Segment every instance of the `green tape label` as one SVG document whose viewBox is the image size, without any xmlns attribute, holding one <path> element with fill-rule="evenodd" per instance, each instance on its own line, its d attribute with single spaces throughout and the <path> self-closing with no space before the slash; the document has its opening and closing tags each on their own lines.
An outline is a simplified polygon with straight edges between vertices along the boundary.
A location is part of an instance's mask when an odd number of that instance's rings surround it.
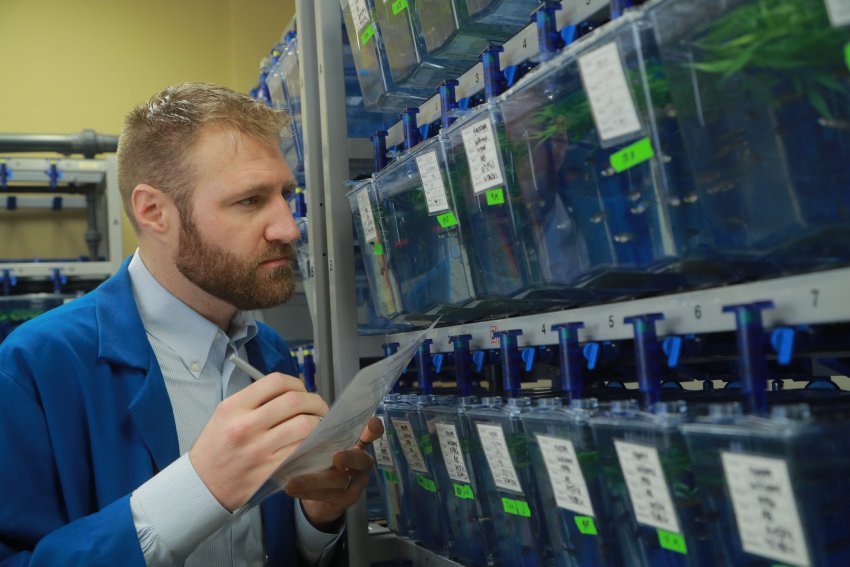
<svg viewBox="0 0 850 567">
<path fill-rule="evenodd" d="M 587 516 L 576 516 L 574 519 L 577 527 L 581 534 L 588 535 L 598 535 L 598 534 L 593 517 Z"/>
<path fill-rule="evenodd" d="M 427 478 L 420 474 L 417 474 L 416 479 L 419 486 L 426 490 L 430 492 L 435 493 L 437 489 L 435 482 Z"/>
<path fill-rule="evenodd" d="M 687 549 L 684 537 L 680 534 L 659 529 L 658 530 L 659 544 L 664 549 L 687 555 Z"/>
<path fill-rule="evenodd" d="M 849 42 L 845 45 L 844 50 L 845 62 L 847 65 L 849 69 L 850 67 L 850 42 Z"/>
<path fill-rule="evenodd" d="M 502 498 L 503 508 L 506 513 L 523 517 L 531 517 L 531 509 L 525 501 L 509 499 L 510 498 Z"/>
<path fill-rule="evenodd" d="M 618 173 L 625 171 L 654 157 L 654 153 L 651 142 L 648 138 L 644 138 L 609 156 L 610 158 L 610 163 L 613 169 Z"/>
<path fill-rule="evenodd" d="M 384 253 L 383 245 L 380 243 L 374 243 L 373 246 L 373 251 L 375 256 L 383 255 Z"/>
<path fill-rule="evenodd" d="M 398 484 L 399 482 L 398 476 L 396 472 L 387 470 L 382 470 L 385 481 L 391 483 Z"/>
<path fill-rule="evenodd" d="M 394 15 L 398 15 L 402 11 L 408 8 L 408 4 L 407 0 L 395 0 L 392 5 L 392 10 Z"/>
<path fill-rule="evenodd" d="M 454 492 L 455 496 L 461 499 L 474 499 L 474 495 L 471 486 L 467 485 L 453 484 Z"/>
<path fill-rule="evenodd" d="M 370 22 L 363 30 L 360 35 L 360 45 L 365 46 L 368 41 L 375 35 L 376 31 L 374 24 Z"/>
<path fill-rule="evenodd" d="M 439 223 L 442 228 L 448 228 L 457 225 L 458 221 L 454 213 L 450 211 L 446 213 L 438 215 L 436 217 Z"/>
<path fill-rule="evenodd" d="M 428 433 L 422 434 L 419 439 L 419 444 L 424 455 L 427 456 L 433 453 L 433 447 L 430 435 Z"/>
<path fill-rule="evenodd" d="M 504 192 L 502 188 L 497 188 L 486 191 L 487 204 L 491 206 L 496 205 L 500 205 L 505 203 Z"/>
</svg>

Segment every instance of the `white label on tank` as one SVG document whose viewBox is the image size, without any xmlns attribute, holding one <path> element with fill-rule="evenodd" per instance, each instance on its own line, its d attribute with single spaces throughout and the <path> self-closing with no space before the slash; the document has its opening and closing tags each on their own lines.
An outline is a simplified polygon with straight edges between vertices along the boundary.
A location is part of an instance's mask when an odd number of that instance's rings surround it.
<svg viewBox="0 0 850 567">
<path fill-rule="evenodd" d="M 386 424 L 384 416 L 377 416 L 384 427 L 385 433 L 379 438 L 375 440 L 373 447 L 375 454 L 376 462 L 379 467 L 386 467 L 390 468 L 394 467 L 394 464 L 390 447 L 386 434 Z"/>
<path fill-rule="evenodd" d="M 809 566 L 810 562 L 804 536 L 793 493 L 786 462 L 780 459 L 725 452 L 720 452 L 726 480 L 733 506 L 739 533 L 744 550 L 750 553 L 784 563 Z"/>
<path fill-rule="evenodd" d="M 536 436 L 545 464 L 557 505 L 561 507 L 583 515 L 595 516 L 587 486 L 573 444 L 570 440 L 547 436 L 537 434 Z"/>
<path fill-rule="evenodd" d="M 615 440 L 615 447 L 635 514 L 636 520 L 640 523 L 674 533 L 681 533 L 676 513 L 660 461 L 657 450 L 647 446 Z"/>
<path fill-rule="evenodd" d="M 392 418 L 393 425 L 403 453 L 408 464 L 409 468 L 417 472 L 429 473 L 410 422 L 402 419 Z"/>
<path fill-rule="evenodd" d="M 480 193 L 503 184 L 504 182 L 496 144 L 490 120 L 488 117 L 462 129 L 462 136 L 469 165 L 474 194 Z"/>
<path fill-rule="evenodd" d="M 365 238 L 367 242 L 377 241 L 378 237 L 377 232 L 376 225 L 372 210 L 368 191 L 364 190 L 356 195 Z"/>
<path fill-rule="evenodd" d="M 626 78 L 617 44 L 610 43 L 582 56 L 578 60 L 582 80 L 588 96 L 595 123 L 601 140 L 605 141 L 641 132 L 641 126 Z"/>
<path fill-rule="evenodd" d="M 370 23 L 371 19 L 370 11 L 365 0 L 350 0 L 350 4 L 352 12 L 352 16 L 357 32 L 358 36 L 362 33 L 363 29 Z"/>
<path fill-rule="evenodd" d="M 471 481 L 464 461 L 459 439 L 456 428 L 453 424 L 445 423 L 436 423 L 435 425 L 443 457 L 449 477 L 453 480 L 469 484 Z"/>
<path fill-rule="evenodd" d="M 825 0 L 827 10 L 831 24 L 835 27 L 838 27 L 846 25 L 850 22 L 850 0 Z"/>
<path fill-rule="evenodd" d="M 425 193 L 426 202 L 429 213 L 435 213 L 448 210 L 449 206 L 441 172 L 435 150 L 416 157 L 417 164 Z"/>
<path fill-rule="evenodd" d="M 500 425 L 490 425 L 482 423 L 476 423 L 483 450 L 495 483 L 497 487 L 522 494 L 522 489 L 508 449 L 503 430 Z"/>
</svg>

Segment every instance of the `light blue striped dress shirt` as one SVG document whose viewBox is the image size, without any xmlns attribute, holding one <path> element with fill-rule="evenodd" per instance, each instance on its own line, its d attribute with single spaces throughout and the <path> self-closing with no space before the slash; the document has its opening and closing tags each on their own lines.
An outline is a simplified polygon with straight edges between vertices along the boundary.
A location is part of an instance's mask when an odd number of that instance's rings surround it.
<svg viewBox="0 0 850 567">
<path fill-rule="evenodd" d="M 238 517 L 224 509 L 202 482 L 188 459 L 188 453 L 221 400 L 249 385 L 252 380 L 225 358 L 235 349 L 245 358 L 244 345 L 257 334 L 256 320 L 244 311 L 236 314 L 227 333 L 189 307 L 160 285 L 145 266 L 137 251 L 128 266 L 135 300 L 149 340 L 162 372 L 174 414 L 181 457 L 135 491 L 131 497 L 131 508 L 147 566 L 184 565 L 188 567 L 234 566 L 251 567 L 266 565 L 259 506 Z M 296 537 L 302 553 L 313 562 L 329 556 L 338 535 L 326 534 L 315 529 L 304 516 L 300 505 L 296 504 L 296 534 L 280 536 Z"/>
</svg>

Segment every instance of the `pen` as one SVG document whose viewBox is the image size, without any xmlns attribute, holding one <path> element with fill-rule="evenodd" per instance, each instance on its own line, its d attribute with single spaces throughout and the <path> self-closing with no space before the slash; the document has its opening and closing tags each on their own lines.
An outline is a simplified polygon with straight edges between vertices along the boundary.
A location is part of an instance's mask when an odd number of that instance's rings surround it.
<svg viewBox="0 0 850 567">
<path fill-rule="evenodd" d="M 248 376 L 254 380 L 258 380 L 263 378 L 265 374 L 250 364 L 250 363 L 238 356 L 237 352 L 232 352 L 228 357 L 234 364 L 238 368 L 245 372 Z"/>
</svg>

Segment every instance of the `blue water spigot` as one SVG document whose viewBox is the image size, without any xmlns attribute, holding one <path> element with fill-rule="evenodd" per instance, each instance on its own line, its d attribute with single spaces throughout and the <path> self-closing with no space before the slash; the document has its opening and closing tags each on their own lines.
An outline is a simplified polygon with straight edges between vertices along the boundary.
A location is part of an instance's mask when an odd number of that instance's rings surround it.
<svg viewBox="0 0 850 567">
<path fill-rule="evenodd" d="M 582 354 L 587 362 L 587 368 L 590 370 L 594 370 L 598 364 L 601 348 L 599 342 L 591 342 L 584 345 L 582 349 Z"/>
<path fill-rule="evenodd" d="M 474 369 L 476 373 L 482 373 L 484 362 L 485 364 L 487 354 L 486 351 L 477 351 L 472 354 L 472 361 Z"/>
<path fill-rule="evenodd" d="M 419 143 L 419 135 L 416 115 L 419 113 L 419 108 L 411 107 L 402 112 L 400 116 L 403 125 L 404 147 L 405 151 L 408 151 Z"/>
<path fill-rule="evenodd" d="M 616 19 L 623 15 L 627 9 L 633 7 L 633 0 L 610 0 L 610 11 L 612 20 Z"/>
<path fill-rule="evenodd" d="M 61 269 L 55 267 L 52 271 L 51 279 L 53 283 L 53 289 L 55 294 L 61 294 L 63 285 L 67 284 L 67 277 L 63 274 Z"/>
<path fill-rule="evenodd" d="M 58 184 L 58 180 L 61 179 L 62 175 L 61 171 L 58 169 L 57 164 L 55 160 L 50 160 L 48 168 L 44 173 L 48 176 L 49 184 L 49 189 L 55 189 Z"/>
<path fill-rule="evenodd" d="M 777 354 L 777 362 L 781 365 L 789 365 L 793 356 L 796 331 L 793 327 L 781 327 L 771 331 L 770 342 L 772 347 Z"/>
<path fill-rule="evenodd" d="M 578 330 L 584 327 L 583 321 L 552 325 L 552 331 L 558 331 L 560 362 L 560 380 L 559 389 L 564 393 L 568 400 L 578 399 L 582 397 L 583 388 L 581 351 L 578 338 Z M 597 351 L 594 360 L 594 367 L 598 355 L 598 344 L 594 343 L 597 347 Z"/>
<path fill-rule="evenodd" d="M 442 353 L 432 355 L 432 362 L 434 369 L 435 374 L 440 374 L 445 361 L 446 355 Z"/>
<path fill-rule="evenodd" d="M 432 393 L 432 370 L 430 346 L 434 341 L 431 339 L 425 339 L 419 347 L 415 357 L 419 387 L 423 394 L 428 395 Z"/>
<path fill-rule="evenodd" d="M 287 43 L 296 38 L 296 31 L 287 31 L 284 37 L 284 41 Z"/>
<path fill-rule="evenodd" d="M 456 382 L 459 395 L 463 397 L 472 395 L 472 381 L 471 372 L 473 360 L 476 357 L 470 355 L 469 345 L 472 338 L 471 334 L 465 334 L 448 337 L 454 348 L 454 362 Z M 475 353 L 479 359 L 475 364 L 477 372 L 480 372 L 483 365 L 484 355 L 483 350 Z"/>
<path fill-rule="evenodd" d="M 521 350 L 521 359 L 523 363 L 523 370 L 527 373 L 531 372 L 536 361 L 537 349 L 533 347 L 529 347 Z"/>
<path fill-rule="evenodd" d="M 315 376 L 316 372 L 316 368 L 313 354 L 312 347 L 308 347 L 303 349 L 303 372 L 302 370 L 306 390 L 311 393 L 316 392 Z"/>
<path fill-rule="evenodd" d="M 723 307 L 723 313 L 734 313 L 736 317 L 736 331 L 738 351 L 738 362 L 741 387 L 747 411 L 752 414 L 765 415 L 767 410 L 766 391 L 767 387 L 765 347 L 765 338 L 761 312 L 774 307 L 774 303 L 770 301 L 759 301 L 747 304 L 729 305 Z"/>
<path fill-rule="evenodd" d="M 485 87 L 485 99 L 488 101 L 495 97 L 499 96 L 503 90 L 501 69 L 499 59 L 499 53 L 503 52 L 504 48 L 499 45 L 490 45 L 480 54 L 479 59 L 483 64 Z"/>
<path fill-rule="evenodd" d="M 493 335 L 500 340 L 500 356 L 503 378 L 503 389 L 507 396 L 511 398 L 515 398 L 519 396 L 521 386 L 520 363 L 521 359 L 518 347 L 517 337 L 523 334 L 522 330 L 514 330 L 498 331 Z"/>
<path fill-rule="evenodd" d="M 0 190 L 6 190 L 8 185 L 8 181 L 12 179 L 13 176 L 11 171 L 8 167 L 6 159 L 0 159 Z"/>
<path fill-rule="evenodd" d="M 552 0 L 544 0 L 532 14 L 532 21 L 536 22 L 538 31 L 538 44 L 539 50 L 538 61 L 544 61 L 551 59 L 558 50 L 560 37 L 558 33 L 555 12 L 562 9 L 561 1 Z"/>
<path fill-rule="evenodd" d="M 11 291 L 11 288 L 17 285 L 17 278 L 12 274 L 10 269 L 3 269 L 0 275 L 0 281 L 2 281 L 3 291 L 3 295 L 6 296 L 10 295 Z"/>
<path fill-rule="evenodd" d="M 387 153 L 386 139 L 388 132 L 384 130 L 378 130 L 372 134 L 370 138 L 373 144 L 374 166 L 374 171 L 377 172 L 382 170 L 388 164 Z"/>
<path fill-rule="evenodd" d="M 458 108 L 458 104 L 456 100 L 456 88 L 460 83 L 454 79 L 449 79 L 438 85 L 437 92 L 439 93 L 441 102 L 441 128 L 446 129 L 457 119 L 451 115 L 451 111 Z"/>
<path fill-rule="evenodd" d="M 667 358 L 667 366 L 670 368 L 675 368 L 679 362 L 682 348 L 683 340 L 682 336 L 667 336 L 662 343 L 662 349 Z"/>
<path fill-rule="evenodd" d="M 658 360 L 659 347 L 656 333 L 655 322 L 664 319 L 663 313 L 652 313 L 643 315 L 628 317 L 624 319 L 624 324 L 632 324 L 634 328 L 635 354 L 641 402 L 643 409 L 649 409 L 652 405 L 660 400 L 660 382 Z"/>
</svg>

